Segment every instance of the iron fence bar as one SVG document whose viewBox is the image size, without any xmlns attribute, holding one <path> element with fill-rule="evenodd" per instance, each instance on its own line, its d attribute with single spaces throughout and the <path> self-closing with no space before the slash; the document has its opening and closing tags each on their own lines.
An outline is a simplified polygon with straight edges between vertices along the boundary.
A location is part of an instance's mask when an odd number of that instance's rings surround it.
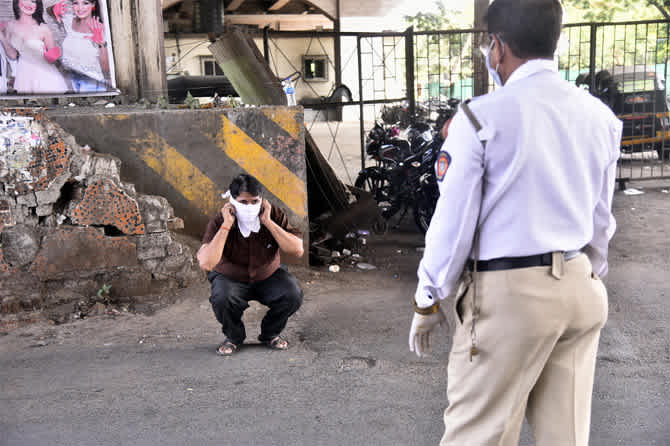
<svg viewBox="0 0 670 446">
<path fill-rule="evenodd" d="M 405 55 L 406 87 L 406 94 L 408 102 L 408 111 L 410 116 L 414 116 L 416 107 L 415 86 L 415 82 L 414 37 L 414 27 L 408 27 L 405 33 Z"/>
<path fill-rule="evenodd" d="M 363 85 L 362 60 L 361 47 L 361 36 L 357 36 L 357 41 L 358 62 L 359 84 L 359 109 L 360 117 L 359 115 L 360 131 L 360 142 L 361 164 L 361 170 L 365 169 L 365 140 L 364 117 L 364 108 Z"/>
<path fill-rule="evenodd" d="M 591 94 L 595 94 L 595 79 L 596 59 L 596 55 L 597 47 L 596 49 L 597 39 L 597 28 L 595 24 L 590 25 L 590 45 L 589 64 L 590 86 L 590 90 Z"/>
</svg>

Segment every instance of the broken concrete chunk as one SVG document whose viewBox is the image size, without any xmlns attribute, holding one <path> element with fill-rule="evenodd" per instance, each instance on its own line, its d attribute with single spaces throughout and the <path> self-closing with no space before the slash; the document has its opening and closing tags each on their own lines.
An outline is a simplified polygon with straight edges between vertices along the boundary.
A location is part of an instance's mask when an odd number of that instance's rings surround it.
<svg viewBox="0 0 670 446">
<path fill-rule="evenodd" d="M 122 233 L 132 235 L 140 235 L 145 233 L 145 226 L 142 221 L 137 202 L 126 194 L 113 182 L 109 180 L 101 180 L 87 186 L 82 201 L 73 208 L 69 213 L 70 218 L 76 223 L 82 225 L 97 225 L 112 226 Z"/>
<path fill-rule="evenodd" d="M 146 231 L 149 233 L 165 232 L 167 229 L 167 223 L 173 214 L 173 210 L 168 201 L 164 197 L 145 195 L 138 195 L 137 200 L 145 225 Z"/>
<path fill-rule="evenodd" d="M 172 231 L 180 230 L 184 229 L 184 223 L 183 219 L 176 217 L 168 220 L 168 222 L 167 226 L 169 230 L 174 230 Z"/>
<path fill-rule="evenodd" d="M 110 155 L 104 155 L 89 151 L 84 151 L 81 155 L 73 160 L 72 169 L 75 176 L 91 179 L 96 179 L 105 178 L 110 179 L 118 183 L 120 182 L 120 167 L 121 163 L 119 159 Z"/>
<path fill-rule="evenodd" d="M 40 246 L 39 238 L 34 229 L 28 226 L 22 224 L 7 228 L 0 235 L 0 240 L 5 261 L 10 265 L 14 267 L 21 267 L 30 264 L 36 256 Z"/>
<path fill-rule="evenodd" d="M 34 192 L 29 192 L 25 194 L 17 196 L 16 199 L 17 205 L 22 206 L 31 207 L 35 207 L 37 206 L 37 202 L 36 197 Z"/>
<path fill-rule="evenodd" d="M 31 266 L 30 270 L 42 280 L 61 279 L 74 276 L 84 277 L 90 274 L 94 274 L 98 271 L 103 271 L 125 266 L 131 267 L 137 265 L 136 245 L 127 237 L 106 237 L 101 230 L 94 228 L 67 228 L 61 227 L 44 237 L 41 248 Z"/>
<path fill-rule="evenodd" d="M 169 244 L 167 248 L 167 252 L 169 256 L 174 256 L 183 254 L 184 250 L 182 244 L 173 241 L 173 242 Z"/>
<path fill-rule="evenodd" d="M 66 182 L 69 178 L 69 174 L 56 177 L 46 190 L 38 191 L 35 192 L 36 200 L 38 205 L 52 204 L 57 202 L 60 197 L 61 193 L 61 189 Z"/>
<path fill-rule="evenodd" d="M 169 234 L 167 232 L 150 234 L 141 237 L 137 237 L 137 253 L 138 259 L 143 261 L 145 260 L 165 257 L 167 247 L 172 241 Z"/>
<path fill-rule="evenodd" d="M 53 212 L 53 205 L 49 204 L 44 204 L 46 205 L 41 205 L 36 208 L 36 214 L 38 217 L 47 216 L 51 215 Z"/>
</svg>

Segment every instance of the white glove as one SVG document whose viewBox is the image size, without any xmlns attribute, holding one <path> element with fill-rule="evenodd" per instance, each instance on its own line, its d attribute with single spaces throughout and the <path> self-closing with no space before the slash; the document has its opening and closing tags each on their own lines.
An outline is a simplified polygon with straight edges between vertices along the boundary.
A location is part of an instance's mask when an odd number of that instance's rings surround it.
<svg viewBox="0 0 670 446">
<path fill-rule="evenodd" d="M 415 352 L 420 358 L 431 350 L 430 338 L 430 334 L 435 327 L 439 324 L 440 326 L 445 325 L 447 318 L 441 307 L 436 312 L 429 315 L 423 315 L 416 313 L 414 313 L 409 335 L 409 348 L 411 352 Z"/>
</svg>

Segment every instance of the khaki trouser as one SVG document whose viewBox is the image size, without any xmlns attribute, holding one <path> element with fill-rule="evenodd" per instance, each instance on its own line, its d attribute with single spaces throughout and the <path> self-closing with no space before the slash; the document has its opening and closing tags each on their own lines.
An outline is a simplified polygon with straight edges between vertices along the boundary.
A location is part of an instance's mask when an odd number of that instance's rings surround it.
<svg viewBox="0 0 670 446">
<path fill-rule="evenodd" d="M 555 267 L 552 274 L 552 267 L 538 267 L 479 273 L 476 300 L 481 312 L 475 327 L 479 354 L 470 360 L 472 309 L 472 286 L 455 303 L 457 323 L 449 359 L 447 395 L 450 403 L 444 416 L 446 430 L 440 446 L 499 446 L 518 445 L 524 414 L 528 418 L 538 446 L 554 445 L 587 446 L 589 437 L 591 401 L 595 364 L 600 331 L 607 318 L 607 292 L 601 281 L 591 273 L 591 264 L 584 254 Z"/>
</svg>

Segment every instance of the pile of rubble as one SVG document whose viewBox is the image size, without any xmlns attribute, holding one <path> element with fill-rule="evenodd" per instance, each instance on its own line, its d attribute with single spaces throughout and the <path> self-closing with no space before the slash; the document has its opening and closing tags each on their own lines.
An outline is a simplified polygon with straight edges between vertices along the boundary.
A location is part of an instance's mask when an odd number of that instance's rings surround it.
<svg viewBox="0 0 670 446">
<path fill-rule="evenodd" d="M 132 184 L 121 181 L 119 159 L 92 151 L 88 146 L 82 147 L 68 134 L 38 111 L 27 110 L 4 110 L 0 118 L 0 330 L 41 319 L 46 314 L 75 314 L 81 311 L 78 306 L 105 289 L 108 300 L 131 301 L 132 297 L 158 294 L 173 288 L 186 286 L 202 277 L 190 248 L 176 241 L 171 230 L 183 229 L 183 222 L 174 216 L 174 212 L 167 200 L 161 197 L 138 194 Z"/>
</svg>

